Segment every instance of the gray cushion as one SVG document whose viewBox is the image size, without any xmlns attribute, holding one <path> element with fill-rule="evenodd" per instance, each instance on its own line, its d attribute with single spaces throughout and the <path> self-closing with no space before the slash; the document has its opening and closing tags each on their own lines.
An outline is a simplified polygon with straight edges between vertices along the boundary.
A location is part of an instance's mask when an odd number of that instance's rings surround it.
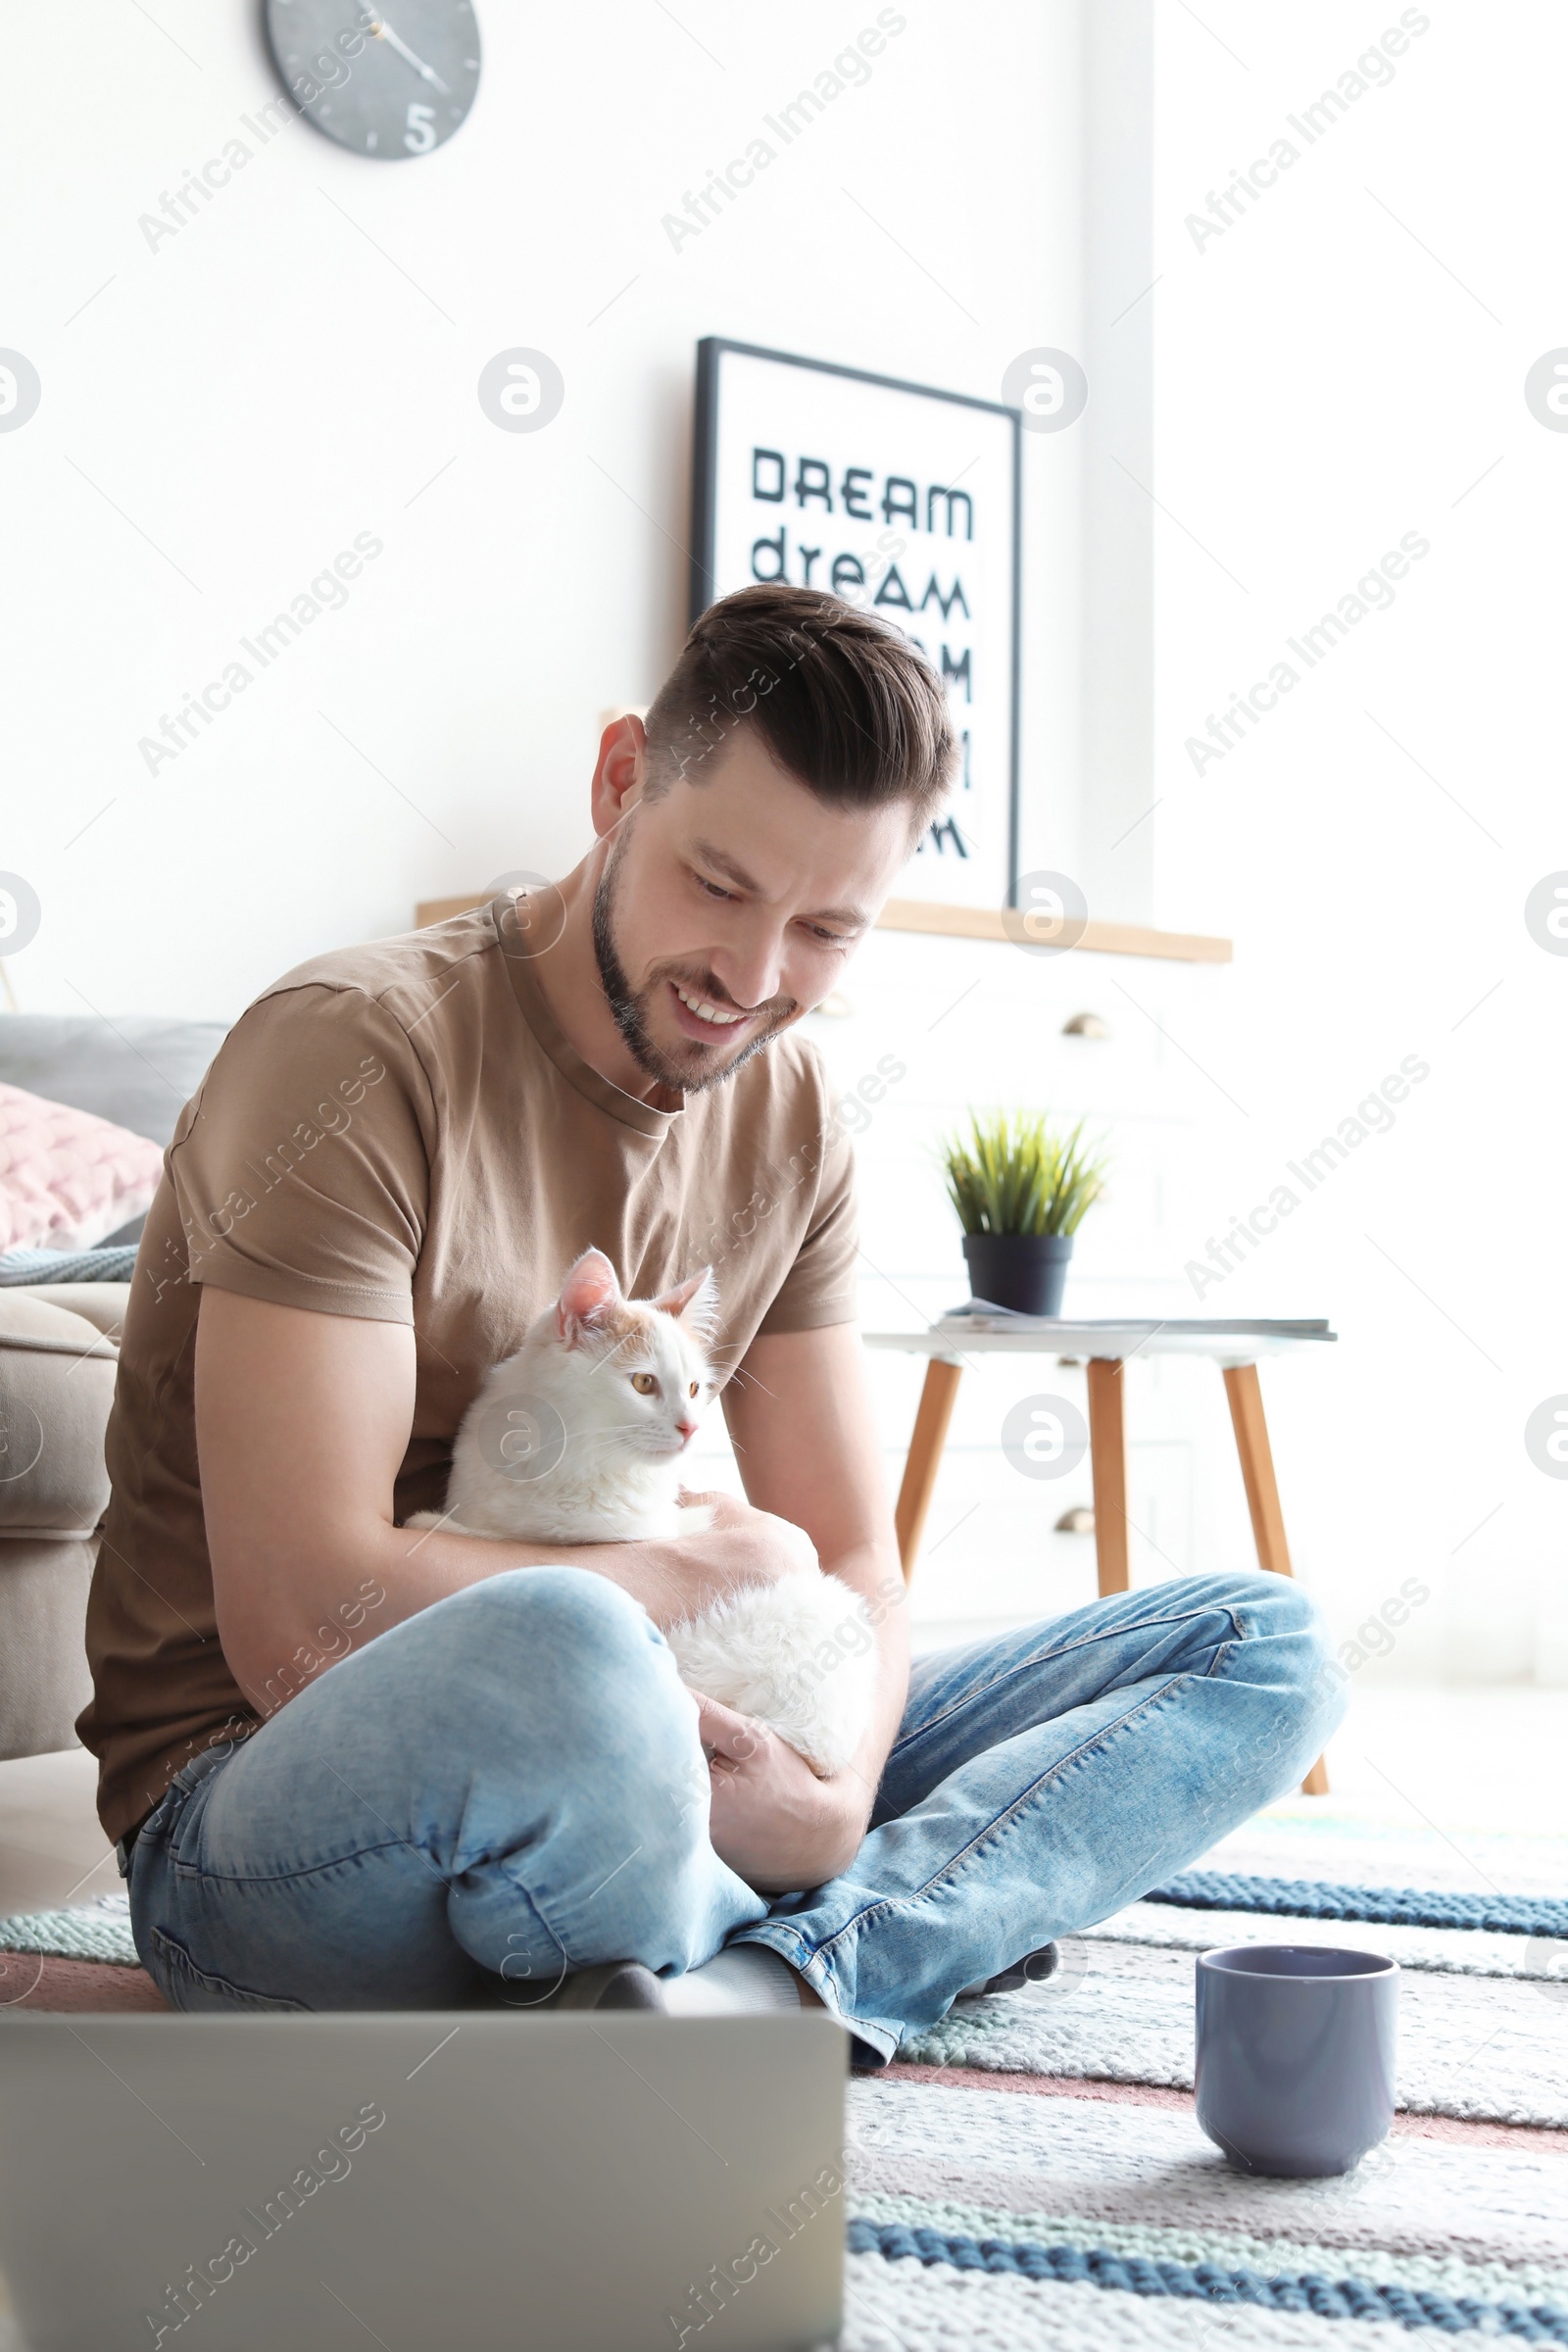
<svg viewBox="0 0 1568 2352">
<path fill-rule="evenodd" d="M 226 1033 L 225 1023 L 172 1020 L 145 1016 L 116 1016 L 113 1025 L 98 1017 L 0 1014 L 0 1081 L 103 1118 L 167 1147 L 183 1106 L 198 1087 Z"/>
<path fill-rule="evenodd" d="M 184 1104 L 197 1090 L 227 1030 L 222 1022 L 180 1021 L 151 1016 L 116 1016 L 113 1022 L 96 1016 L 0 1014 L 0 1081 L 98 1116 L 167 1147 Z M 144 1220 L 138 1217 L 103 1239 L 112 1244 L 137 1240 Z"/>
</svg>

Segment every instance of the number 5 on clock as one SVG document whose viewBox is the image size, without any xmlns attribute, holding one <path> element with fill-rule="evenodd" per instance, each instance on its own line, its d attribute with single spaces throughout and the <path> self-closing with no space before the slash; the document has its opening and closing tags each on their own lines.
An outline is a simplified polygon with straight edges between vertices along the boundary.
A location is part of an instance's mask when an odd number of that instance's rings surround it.
<svg viewBox="0 0 1568 2352">
<path fill-rule="evenodd" d="M 407 124 L 404 143 L 409 151 L 416 154 L 428 152 L 436 143 L 433 107 L 414 101 L 408 106 L 406 119 Z"/>
</svg>

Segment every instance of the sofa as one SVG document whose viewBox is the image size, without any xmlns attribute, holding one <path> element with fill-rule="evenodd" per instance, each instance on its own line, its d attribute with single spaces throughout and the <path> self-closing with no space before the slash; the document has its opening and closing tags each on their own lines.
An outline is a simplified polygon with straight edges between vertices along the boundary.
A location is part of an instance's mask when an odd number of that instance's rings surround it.
<svg viewBox="0 0 1568 2352">
<path fill-rule="evenodd" d="M 88 1281 L 0 1288 L 0 1760 L 74 1746 L 74 1720 L 91 1692 L 84 1652 L 84 1617 L 101 1518 L 109 1497 L 102 1444 L 114 1390 L 120 1332 L 130 1293 L 127 1284 Z M 164 1146 L 226 1032 L 222 1023 L 12 1014 L 0 1014 L 0 1081 L 106 1118 Z M 130 1243 L 140 1230 L 138 1220 L 104 1240 Z"/>
<path fill-rule="evenodd" d="M 112 1335 L 122 1316 L 127 1292 L 123 1285 L 84 1284 L 0 1291 L 0 1760 L 74 1745 L 74 1722 L 91 1691 L 83 1646 L 83 1624 L 100 1519 L 109 1497 L 102 1444 L 114 1388 L 118 1350 Z"/>
</svg>

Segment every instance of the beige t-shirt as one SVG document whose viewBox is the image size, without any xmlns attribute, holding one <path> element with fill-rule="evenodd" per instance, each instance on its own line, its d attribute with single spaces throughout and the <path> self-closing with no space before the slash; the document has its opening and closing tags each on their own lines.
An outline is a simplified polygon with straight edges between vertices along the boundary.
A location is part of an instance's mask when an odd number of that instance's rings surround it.
<svg viewBox="0 0 1568 2352">
<path fill-rule="evenodd" d="M 725 1084 L 660 1108 L 623 1093 L 582 1061 L 551 1016 L 515 923 L 501 929 L 500 903 L 421 933 L 319 957 L 286 976 L 245 1012 L 180 1118 L 138 1255 L 106 1450 L 113 1491 L 89 1606 L 86 1643 L 96 1691 L 77 1728 L 100 1761 L 100 1815 L 111 1838 L 141 1821 L 184 1762 L 259 1722 L 231 1676 L 218 1637 L 195 1442 L 192 1367 L 200 1283 L 292 1306 L 414 1326 L 417 1388 L 411 1440 L 395 1484 L 396 1516 L 441 1505 L 455 1431 L 489 1367 L 513 1352 L 583 1249 L 607 1251 L 628 1296 L 650 1297 L 711 1262 L 719 1288 L 718 1364 L 728 1372 L 754 1338 L 854 1320 L 856 1244 L 851 1156 L 816 1052 L 796 1033 L 774 1042 Z M 366 1622 L 352 1578 L 324 1611 L 331 1626 Z"/>
</svg>

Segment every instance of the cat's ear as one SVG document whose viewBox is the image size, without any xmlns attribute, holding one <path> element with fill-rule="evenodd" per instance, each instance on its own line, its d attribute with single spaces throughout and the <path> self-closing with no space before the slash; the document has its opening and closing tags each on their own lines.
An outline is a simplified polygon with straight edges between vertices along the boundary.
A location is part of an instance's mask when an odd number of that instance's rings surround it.
<svg viewBox="0 0 1568 2352">
<path fill-rule="evenodd" d="M 623 1303 L 617 1278 L 611 1260 L 598 1249 L 590 1249 L 577 1260 L 568 1273 L 557 1302 L 556 1314 L 558 1334 L 568 1347 L 576 1344 L 585 1332 L 601 1329 Z"/>
<path fill-rule="evenodd" d="M 660 1296 L 651 1302 L 656 1309 L 668 1313 L 682 1321 L 695 1336 L 706 1342 L 713 1337 L 718 1321 L 718 1296 L 712 1270 L 709 1265 L 682 1284 Z"/>
</svg>

